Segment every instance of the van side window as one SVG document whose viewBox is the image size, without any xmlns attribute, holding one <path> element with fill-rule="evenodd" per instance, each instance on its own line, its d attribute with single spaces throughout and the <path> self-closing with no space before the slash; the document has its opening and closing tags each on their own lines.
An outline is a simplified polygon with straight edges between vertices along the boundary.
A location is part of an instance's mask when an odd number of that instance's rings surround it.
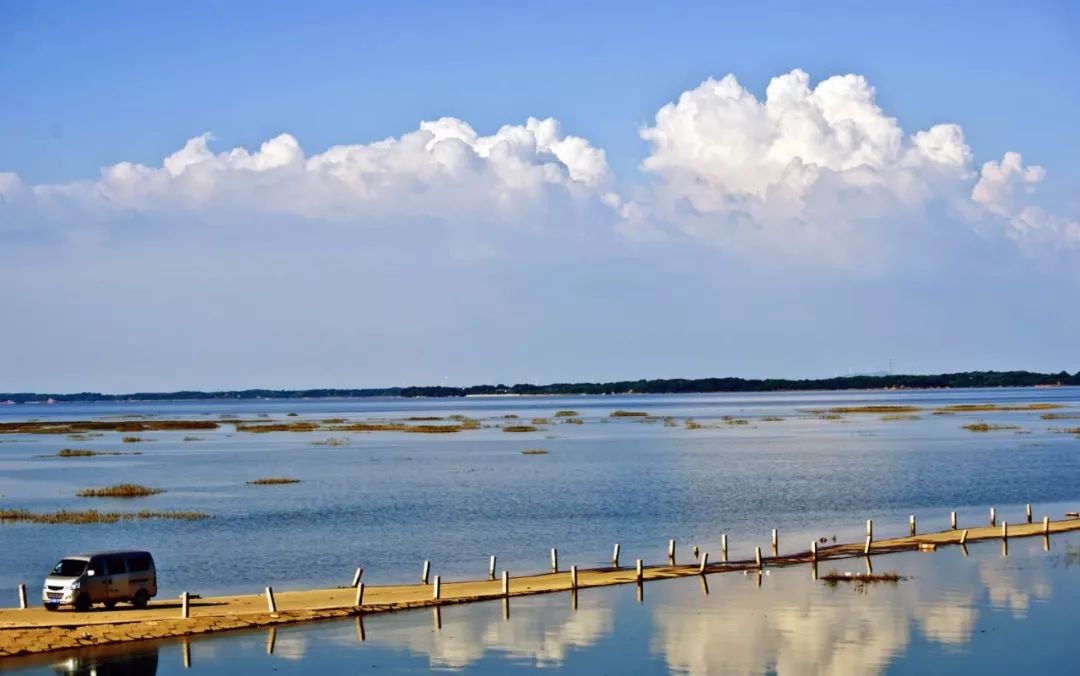
<svg viewBox="0 0 1080 676">
<path fill-rule="evenodd" d="M 127 557 L 128 570 L 131 572 L 144 572 L 149 570 L 151 561 L 150 556 L 146 554 L 138 554 Z"/>
<path fill-rule="evenodd" d="M 88 566 L 88 570 L 93 570 L 98 575 L 106 574 L 104 557 L 96 556 L 90 559 Z"/>
<path fill-rule="evenodd" d="M 125 559 L 123 556 L 110 556 L 106 558 L 107 570 L 107 575 L 112 575 L 123 574 L 127 572 L 126 568 Z"/>
</svg>

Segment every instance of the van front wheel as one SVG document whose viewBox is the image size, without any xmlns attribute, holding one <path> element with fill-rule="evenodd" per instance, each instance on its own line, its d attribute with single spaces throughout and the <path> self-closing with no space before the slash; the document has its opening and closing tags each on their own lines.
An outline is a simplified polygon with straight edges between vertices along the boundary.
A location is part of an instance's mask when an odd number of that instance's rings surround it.
<svg viewBox="0 0 1080 676">
<path fill-rule="evenodd" d="M 149 593 L 144 589 L 139 589 L 133 597 L 132 603 L 135 608 L 143 609 L 147 607 L 149 600 Z"/>
<path fill-rule="evenodd" d="M 84 593 L 79 596 L 74 603 L 74 609 L 79 612 L 84 612 L 89 610 L 92 604 L 89 596 Z"/>
</svg>

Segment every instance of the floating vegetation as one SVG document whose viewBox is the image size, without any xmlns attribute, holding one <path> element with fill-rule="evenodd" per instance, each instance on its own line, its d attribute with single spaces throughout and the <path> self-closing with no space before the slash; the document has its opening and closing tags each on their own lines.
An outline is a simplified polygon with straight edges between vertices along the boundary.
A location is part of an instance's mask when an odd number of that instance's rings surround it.
<svg viewBox="0 0 1080 676">
<path fill-rule="evenodd" d="M 324 424 L 341 424 L 346 422 L 346 419 L 338 417 L 339 418 L 328 418 L 321 421 Z"/>
<path fill-rule="evenodd" d="M 519 416 L 515 414 L 507 414 L 502 417 L 505 419 L 518 419 Z"/>
<path fill-rule="evenodd" d="M 36 513 L 21 509 L 0 509 L 0 522 L 24 522 L 40 524 L 107 524 L 121 521 L 150 520 L 156 519 L 193 521 L 209 518 L 208 514 L 192 511 L 159 511 L 143 510 L 136 512 L 100 512 L 96 510 L 86 510 L 82 511 L 64 510 L 47 513 Z"/>
<path fill-rule="evenodd" d="M 298 413 L 294 412 L 289 412 L 288 414 L 287 412 L 287 417 L 298 417 Z"/>
<path fill-rule="evenodd" d="M 546 418 L 542 417 L 532 418 L 531 423 L 534 425 L 547 425 L 550 421 Z"/>
<path fill-rule="evenodd" d="M 840 582 L 852 583 L 856 590 L 862 590 L 867 584 L 882 583 L 895 584 L 902 580 L 906 579 L 894 571 L 879 573 L 841 573 L 835 569 L 832 569 L 826 574 L 818 578 L 834 589 Z"/>
<path fill-rule="evenodd" d="M 668 416 L 663 419 L 663 423 L 664 427 L 678 427 L 678 422 L 675 417 Z"/>
<path fill-rule="evenodd" d="M 348 438 L 340 437 L 331 437 L 324 440 L 311 442 L 314 445 L 321 446 L 338 447 L 347 445 L 351 442 Z"/>
<path fill-rule="evenodd" d="M 88 449 L 81 449 L 63 448 L 55 454 L 55 457 L 69 458 L 72 457 L 87 457 L 103 455 L 124 455 L 124 453 L 118 452 L 95 451 Z"/>
<path fill-rule="evenodd" d="M 955 404 L 942 407 L 936 410 L 946 412 L 972 412 L 995 411 L 1022 411 L 1045 410 L 1062 408 L 1062 404 L 1050 403 L 997 404 L 993 403 L 986 403 L 982 404 Z"/>
<path fill-rule="evenodd" d="M 766 422 L 779 422 L 784 420 L 784 417 L 772 416 L 766 416 L 761 418 L 761 421 Z"/>
<path fill-rule="evenodd" d="M 1007 430 L 1016 430 L 1021 428 L 1016 425 L 1008 425 L 980 423 L 963 424 L 962 428 L 974 432 L 983 432 Z"/>
<path fill-rule="evenodd" d="M 155 488 L 133 483 L 122 483 L 117 485 L 101 488 L 93 488 L 81 490 L 75 494 L 79 497 L 103 497 L 126 498 L 144 497 L 164 493 L 166 489 Z"/>
<path fill-rule="evenodd" d="M 465 423 L 459 424 L 433 425 L 410 425 L 399 422 L 358 422 L 329 428 L 331 431 L 358 432 L 390 431 L 420 433 L 454 433 L 466 429 L 475 429 L 471 425 L 467 427 Z"/>
<path fill-rule="evenodd" d="M 692 418 L 687 418 L 685 422 L 685 427 L 692 430 L 703 429 L 703 424 L 699 423 Z"/>
<path fill-rule="evenodd" d="M 539 431 L 537 427 L 533 425 L 508 425 L 501 428 L 504 432 L 513 433 L 522 433 Z"/>
<path fill-rule="evenodd" d="M 301 483 L 300 479 L 288 477 L 265 477 L 245 482 L 250 485 L 275 485 L 292 484 Z"/>
<path fill-rule="evenodd" d="M 575 418 L 572 417 L 568 418 L 561 418 L 561 422 L 565 424 L 572 424 L 581 425 L 585 422 L 580 418 Z"/>
<path fill-rule="evenodd" d="M 891 414 L 887 415 L 883 415 L 881 418 L 882 421 L 916 421 L 921 419 L 920 415 L 906 414 Z"/>
<path fill-rule="evenodd" d="M 748 425 L 750 421 L 745 418 L 737 418 L 730 416 L 723 416 L 723 420 L 729 425 Z"/>
<path fill-rule="evenodd" d="M 851 413 L 867 413 L 871 414 L 894 413 L 911 413 L 921 411 L 921 407 L 910 405 L 864 405 L 860 406 L 852 406 L 832 407 L 827 410 L 830 413 L 848 414 Z"/>
<path fill-rule="evenodd" d="M 1044 413 L 1039 417 L 1045 420 L 1070 419 L 1080 419 L 1080 413 Z"/>
<path fill-rule="evenodd" d="M 580 415 L 577 411 L 568 409 L 563 409 L 555 412 L 554 417 L 561 418 L 568 418 L 577 417 Z"/>
<path fill-rule="evenodd" d="M 609 417 L 648 417 L 648 413 L 641 411 L 616 410 L 611 413 Z"/>
<path fill-rule="evenodd" d="M 79 434 L 91 432 L 134 432 L 168 430 L 200 430 L 215 429 L 219 427 L 219 423 L 212 421 L 178 420 L 131 420 L 115 421 L 91 420 L 89 421 L 47 421 L 5 422 L 0 424 L 0 434 L 26 433 L 31 434 Z"/>
<path fill-rule="evenodd" d="M 520 452 L 524 455 L 544 455 L 548 454 L 548 451 L 543 449 L 525 449 Z"/>
<path fill-rule="evenodd" d="M 832 421 L 843 420 L 843 416 L 837 413 L 830 413 L 823 413 L 818 415 L 817 418 L 823 420 L 828 420 Z"/>
<path fill-rule="evenodd" d="M 137 436 L 125 436 L 121 439 L 123 443 L 138 443 L 143 442 L 148 440 L 144 438 Z"/>
<path fill-rule="evenodd" d="M 236 431 L 258 433 L 281 432 L 307 432 L 316 431 L 320 426 L 314 422 L 302 421 L 304 422 L 278 423 L 257 423 L 253 424 L 249 423 L 236 423 Z"/>
<path fill-rule="evenodd" d="M 438 416 L 411 416 L 405 419 L 411 421 L 441 421 L 445 419 L 445 418 Z M 458 419 L 464 419 L 464 416 L 459 416 Z"/>
</svg>

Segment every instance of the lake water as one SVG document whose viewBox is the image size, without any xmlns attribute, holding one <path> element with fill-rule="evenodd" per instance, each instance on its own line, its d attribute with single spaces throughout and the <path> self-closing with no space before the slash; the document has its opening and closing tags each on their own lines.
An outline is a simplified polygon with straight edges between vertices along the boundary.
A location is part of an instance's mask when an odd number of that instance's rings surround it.
<svg viewBox="0 0 1080 676">
<path fill-rule="evenodd" d="M 895 570 L 907 579 L 859 587 L 811 580 L 809 565 L 768 570 L 766 575 L 723 574 L 646 583 L 640 601 L 634 585 L 548 595 L 444 608 L 436 615 L 432 609 L 205 637 L 125 645 L 0 661 L 0 670 L 19 674 L 228 675 L 240 673 L 425 673 L 432 670 L 488 675 L 539 671 L 581 674 L 906 674 L 1071 673 L 1076 657 L 1070 640 L 1080 596 L 1080 534 L 1072 534 L 1010 540 L 1006 558 L 998 542 L 975 543 L 965 551 L 953 546 L 929 554 L 916 552 L 873 557 L 876 571 Z M 824 563 L 840 572 L 862 572 L 864 563 L 858 559 Z"/>
<path fill-rule="evenodd" d="M 35 419 L 70 420 L 148 414 L 165 419 L 219 419 L 223 416 L 285 421 L 466 415 L 480 420 L 485 428 L 451 434 L 312 432 L 246 433 L 224 423 L 218 430 L 141 433 L 144 443 L 121 443 L 122 432 L 77 442 L 60 435 L 0 435 L 0 506 L 45 511 L 65 508 L 202 510 L 212 517 L 200 522 L 152 521 L 97 525 L 0 524 L 0 591 L 0 604 L 12 605 L 16 584 L 26 582 L 32 591 L 57 559 L 66 553 L 107 548 L 145 548 L 157 557 L 161 595 L 258 592 L 268 583 L 279 589 L 348 584 L 357 565 L 371 584 L 416 580 L 425 558 L 442 578 L 483 576 L 491 553 L 513 574 L 543 570 L 551 547 L 559 547 L 561 562 L 586 566 L 607 562 L 614 543 L 621 543 L 623 561 L 662 562 L 669 538 L 677 538 L 683 557 L 692 543 L 716 552 L 722 532 L 730 534 L 732 558 L 747 558 L 779 528 L 782 549 L 805 549 L 814 537 L 860 540 L 865 519 L 873 517 L 879 537 L 906 533 L 908 514 L 915 514 L 922 530 L 945 528 L 950 510 L 959 510 L 961 523 L 985 524 L 987 507 L 996 505 L 1001 519 L 1020 521 L 1024 503 L 1033 502 L 1036 516 L 1060 517 L 1080 500 L 1080 439 L 1062 430 L 1080 425 L 1080 419 L 1042 419 L 1043 410 L 932 415 L 932 409 L 953 403 L 1062 403 L 1055 415 L 1080 415 L 1080 389 L 1072 388 L 946 391 L 793 393 L 544 398 L 509 397 L 444 400 L 345 400 L 71 404 L 0 406 L 0 421 Z M 881 415 L 851 414 L 829 420 L 806 410 L 860 404 L 907 404 L 922 407 L 918 420 L 883 420 Z M 163 494 L 135 500 L 77 498 L 76 490 L 128 481 L 167 489 Z M 505 433 L 505 415 L 552 418 L 535 433 Z M 64 446 L 142 454 L 80 458 L 47 457 Z M 273 474 L 300 478 L 301 484 L 253 487 L 244 482 Z M 609 417 L 615 409 L 647 411 L 657 422 Z M 563 424 L 551 417 L 560 408 L 577 410 L 584 424 Z M 961 425 L 982 421 L 1014 428 L 974 433 Z M 347 438 L 347 446 L 315 445 L 330 437 Z M 524 449 L 546 449 L 547 455 L 522 455 Z M 750 421 L 731 425 L 724 415 Z M 687 417 L 704 426 L 688 430 Z"/>
</svg>

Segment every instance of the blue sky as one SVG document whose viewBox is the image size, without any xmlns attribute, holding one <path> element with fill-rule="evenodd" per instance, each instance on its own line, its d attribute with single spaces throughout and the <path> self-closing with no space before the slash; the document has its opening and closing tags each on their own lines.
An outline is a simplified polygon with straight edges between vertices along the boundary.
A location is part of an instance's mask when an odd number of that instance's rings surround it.
<svg viewBox="0 0 1080 676">
<path fill-rule="evenodd" d="M 0 391 L 325 386 L 540 381 L 657 376 L 813 376 L 897 367 L 915 372 L 978 368 L 1080 369 L 1074 347 L 1080 240 L 1080 125 L 1080 12 L 1073 3 L 620 3 L 386 3 L 188 3 L 8 3 L 0 3 L 0 250 L 1 313 L 12 320 L 0 360 Z M 404 142 L 384 154 L 369 143 L 433 133 L 420 157 Z M 779 113 L 764 104 L 774 77 L 797 98 Z M 252 155 L 280 134 L 290 135 L 261 160 L 214 159 L 238 147 Z M 210 138 L 166 167 L 162 161 L 207 132 Z M 121 162 L 157 170 L 102 175 Z M 489 149 L 507 138 L 513 150 L 505 161 Z M 347 160 L 323 154 L 335 145 L 355 148 Z M 446 137 L 453 164 L 431 149 Z M 425 132 L 421 121 L 457 120 Z M 558 120 L 556 127 L 527 124 L 529 118 Z M 656 115 L 682 95 L 663 122 Z"/>
</svg>

